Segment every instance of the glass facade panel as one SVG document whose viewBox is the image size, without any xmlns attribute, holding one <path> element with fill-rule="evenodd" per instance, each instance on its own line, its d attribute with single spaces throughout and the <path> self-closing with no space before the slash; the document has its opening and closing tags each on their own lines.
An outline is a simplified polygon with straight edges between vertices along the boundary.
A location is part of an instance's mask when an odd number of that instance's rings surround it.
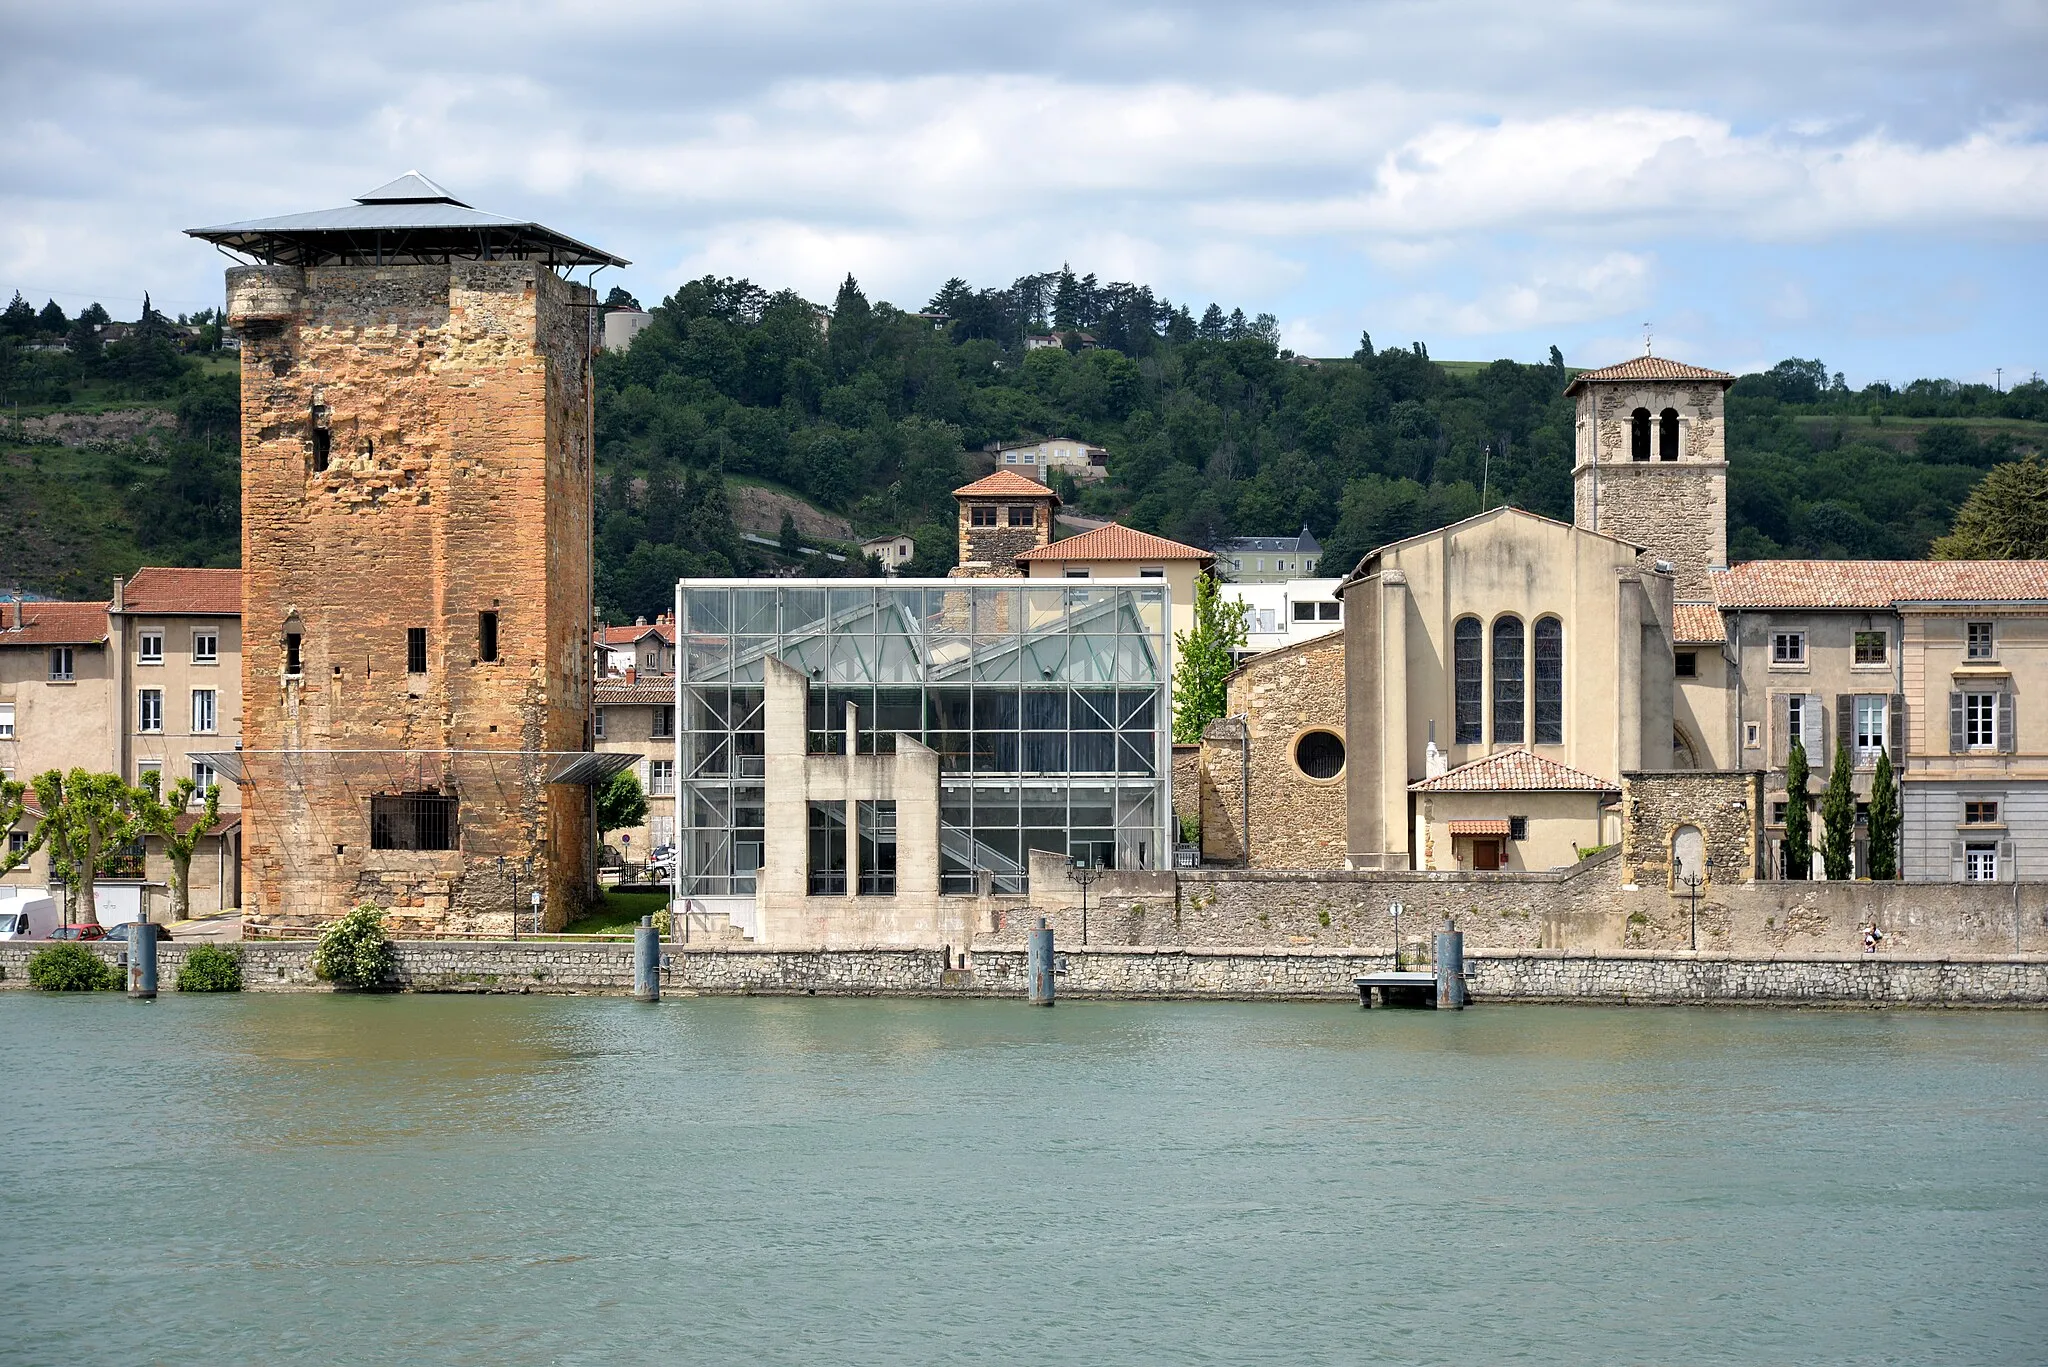
<svg viewBox="0 0 2048 1367">
<path fill-rule="evenodd" d="M 940 883 L 944 894 L 972 894 L 985 880 L 998 892 L 1025 892 L 1029 849 L 1056 849 L 1105 867 L 1157 867 L 1167 850 L 1168 594 L 1156 580 L 1137 586 L 1095 580 L 1083 591 L 1026 586 L 1026 581 L 889 581 L 884 585 L 685 581 L 680 587 L 679 673 L 684 681 L 678 786 L 680 890 L 687 897 L 752 893 L 763 855 L 764 680 L 770 656 L 810 678 L 805 747 L 810 754 L 845 754 L 847 704 L 857 708 L 857 752 L 888 752 L 901 732 L 931 747 L 940 757 Z"/>
</svg>

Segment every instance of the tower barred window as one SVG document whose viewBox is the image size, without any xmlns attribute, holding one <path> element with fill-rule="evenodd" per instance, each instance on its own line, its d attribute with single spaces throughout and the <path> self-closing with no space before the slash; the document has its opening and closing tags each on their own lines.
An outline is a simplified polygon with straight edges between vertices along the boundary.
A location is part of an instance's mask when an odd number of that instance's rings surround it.
<svg viewBox="0 0 2048 1367">
<path fill-rule="evenodd" d="M 1483 664 L 1481 656 L 1482 626 L 1476 617 L 1466 617 L 1458 620 L 1454 627 L 1454 703 L 1455 711 L 1454 742 L 1460 744 L 1473 744 L 1483 741 Z"/>
<path fill-rule="evenodd" d="M 1561 744 L 1563 740 L 1563 708 L 1562 689 L 1563 669 L 1562 626 L 1560 620 L 1552 615 L 1537 619 L 1533 629 L 1534 678 L 1533 739 L 1536 744 Z"/>
<path fill-rule="evenodd" d="M 1522 620 L 1509 614 L 1497 620 L 1493 628 L 1493 738 L 1495 742 L 1520 743 L 1525 737 L 1524 631 Z"/>
</svg>

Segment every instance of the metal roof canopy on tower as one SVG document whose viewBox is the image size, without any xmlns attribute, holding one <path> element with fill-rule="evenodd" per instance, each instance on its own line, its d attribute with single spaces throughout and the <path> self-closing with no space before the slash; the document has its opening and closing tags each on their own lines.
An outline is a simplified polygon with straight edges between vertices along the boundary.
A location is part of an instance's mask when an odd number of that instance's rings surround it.
<svg viewBox="0 0 2048 1367">
<path fill-rule="evenodd" d="M 441 264 L 456 260 L 530 260 L 564 268 L 587 265 L 624 266 L 631 263 L 538 224 L 479 211 L 414 170 L 337 208 L 188 230 L 187 234 L 271 264 L 295 266 Z"/>
</svg>

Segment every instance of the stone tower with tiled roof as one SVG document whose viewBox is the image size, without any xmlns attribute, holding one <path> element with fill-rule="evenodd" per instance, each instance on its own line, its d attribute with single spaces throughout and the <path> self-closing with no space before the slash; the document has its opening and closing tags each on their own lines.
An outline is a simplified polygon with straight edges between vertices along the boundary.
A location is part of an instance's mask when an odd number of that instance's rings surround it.
<svg viewBox="0 0 2048 1367">
<path fill-rule="evenodd" d="M 1706 599 L 1710 570 L 1727 566 L 1726 435 L 1725 398 L 1734 376 L 1645 354 L 1620 364 L 1578 374 L 1566 390 L 1576 398 L 1575 521 L 1579 526 L 1644 546 L 1650 559 L 1671 562 L 1680 598 Z"/>
<path fill-rule="evenodd" d="M 958 507 L 958 566 L 952 573 L 954 577 L 1018 577 L 1017 556 L 1050 543 L 1054 517 L 1061 500 L 1049 487 L 1009 470 L 1000 470 L 954 491 Z"/>
</svg>

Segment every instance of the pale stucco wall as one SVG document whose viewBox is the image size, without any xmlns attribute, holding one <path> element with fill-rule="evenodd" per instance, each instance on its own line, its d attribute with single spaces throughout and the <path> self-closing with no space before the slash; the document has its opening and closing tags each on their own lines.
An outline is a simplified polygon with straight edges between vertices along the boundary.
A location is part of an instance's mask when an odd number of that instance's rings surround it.
<svg viewBox="0 0 2048 1367">
<path fill-rule="evenodd" d="M 1450 824 L 1455 821 L 1524 817 L 1528 834 L 1521 840 L 1503 839 L 1506 870 L 1533 872 L 1574 866 L 1579 860 L 1579 849 L 1601 845 L 1610 819 L 1602 804 L 1612 798 L 1591 792 L 1503 792 L 1499 793 L 1427 793 L 1417 795 L 1417 827 L 1422 846 L 1418 867 L 1431 870 L 1474 869 L 1473 837 L 1451 835 Z"/>
</svg>

